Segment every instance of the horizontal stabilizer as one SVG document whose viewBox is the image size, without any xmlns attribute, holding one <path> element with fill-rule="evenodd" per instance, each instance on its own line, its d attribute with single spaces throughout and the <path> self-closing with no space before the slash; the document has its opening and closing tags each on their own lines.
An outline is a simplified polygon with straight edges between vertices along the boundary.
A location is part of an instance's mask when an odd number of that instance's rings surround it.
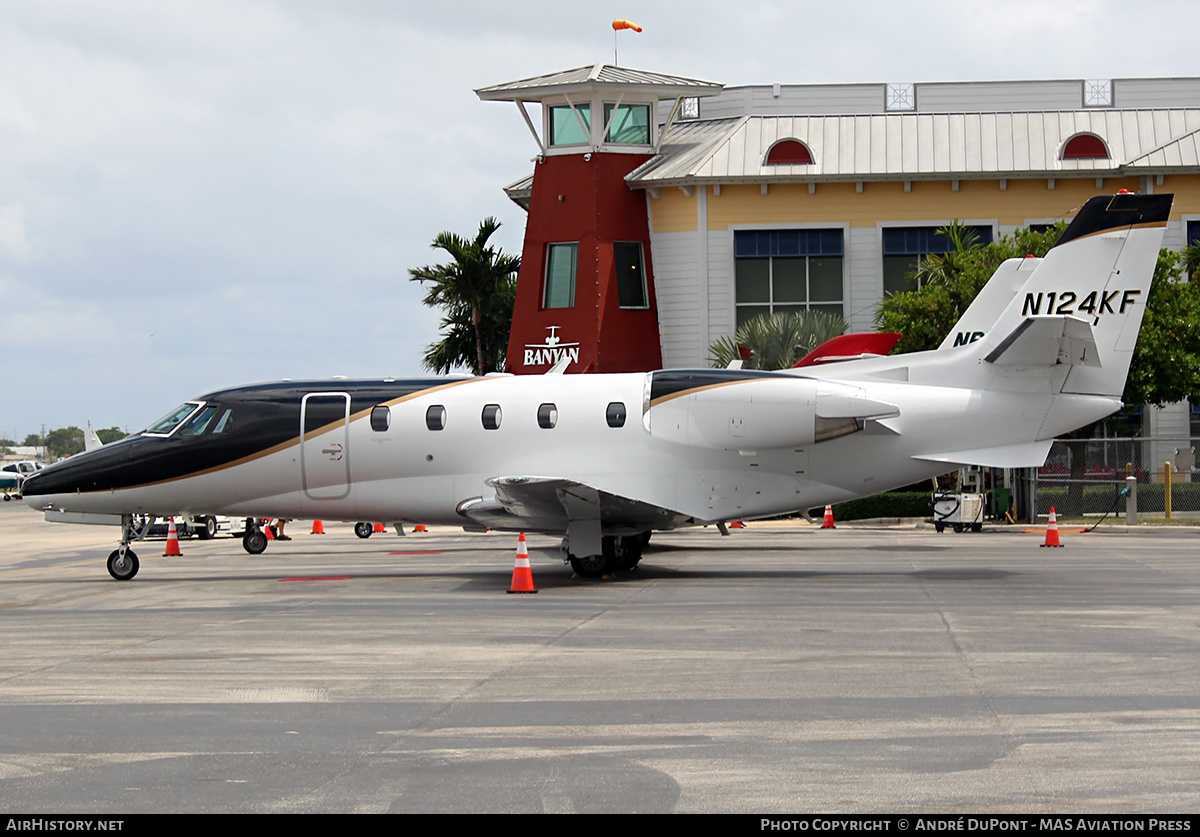
<svg viewBox="0 0 1200 837">
<path fill-rule="evenodd" d="M 915 459 L 929 461 L 1003 468 L 1038 467 L 1044 465 L 1053 440 L 1046 440 L 1003 446 L 946 452 L 938 452 L 914 456 Z"/>
<path fill-rule="evenodd" d="M 1042 316 L 1027 317 L 984 358 L 987 362 L 998 365 L 1020 367 L 1042 367 L 1062 364 L 1095 367 L 1100 367 L 1099 353 L 1091 325 L 1088 321 L 1072 316 Z"/>
</svg>

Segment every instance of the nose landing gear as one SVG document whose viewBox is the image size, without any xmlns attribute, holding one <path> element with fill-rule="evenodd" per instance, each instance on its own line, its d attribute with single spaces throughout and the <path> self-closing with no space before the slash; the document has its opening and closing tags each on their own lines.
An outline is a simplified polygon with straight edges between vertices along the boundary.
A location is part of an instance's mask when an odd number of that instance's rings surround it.
<svg viewBox="0 0 1200 837">
<path fill-rule="evenodd" d="M 112 578 L 121 581 L 129 581 L 139 572 L 140 564 L 137 555 L 129 546 L 132 540 L 143 540 L 155 517 L 146 515 L 124 514 L 122 518 L 121 527 L 122 531 L 120 545 L 108 556 L 107 569 Z"/>
</svg>

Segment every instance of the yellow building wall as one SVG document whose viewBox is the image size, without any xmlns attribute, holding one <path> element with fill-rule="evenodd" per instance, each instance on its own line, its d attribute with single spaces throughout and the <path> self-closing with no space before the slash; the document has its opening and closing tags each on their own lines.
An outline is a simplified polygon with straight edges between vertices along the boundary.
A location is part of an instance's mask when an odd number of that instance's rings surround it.
<svg viewBox="0 0 1200 837">
<path fill-rule="evenodd" d="M 820 183 L 812 195 L 806 183 L 769 184 L 765 197 L 759 185 L 723 185 L 718 196 L 708 186 L 707 225 L 709 230 L 724 230 L 733 225 L 823 223 L 845 223 L 857 227 L 873 227 L 882 222 L 917 222 L 958 219 L 996 220 L 1000 225 L 1024 225 L 1033 220 L 1070 218 L 1088 198 L 1121 190 L 1141 191 L 1141 177 L 1106 178 L 1098 189 L 1095 178 L 1058 178 L 1050 190 L 1046 179 L 1008 180 L 1004 191 L 997 180 L 961 180 L 955 192 L 950 181 L 913 181 L 907 193 L 902 182 L 864 182 L 861 194 L 853 183 Z M 660 198 L 650 200 L 651 224 L 655 233 L 696 231 L 698 199 L 677 188 L 665 188 Z M 1200 213 L 1200 175 L 1165 175 L 1162 185 L 1154 184 L 1155 193 L 1175 193 L 1172 220 Z"/>
</svg>

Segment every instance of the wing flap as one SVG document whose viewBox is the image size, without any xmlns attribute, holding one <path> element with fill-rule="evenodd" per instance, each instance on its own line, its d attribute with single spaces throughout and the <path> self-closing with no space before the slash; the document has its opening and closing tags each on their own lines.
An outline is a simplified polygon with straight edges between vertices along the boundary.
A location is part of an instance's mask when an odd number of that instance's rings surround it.
<svg viewBox="0 0 1200 837">
<path fill-rule="evenodd" d="M 1053 440 L 1046 440 L 1003 446 L 956 451 L 931 453 L 914 456 L 913 459 L 956 464 L 1005 468 L 1040 467 L 1045 464 Z"/>
<path fill-rule="evenodd" d="M 604 534 L 630 534 L 655 529 L 668 529 L 691 522 L 691 518 L 676 511 L 617 494 L 571 479 L 540 476 L 504 476 L 486 480 L 495 492 L 495 499 L 473 498 L 460 503 L 457 511 L 473 523 L 497 530 L 516 531 L 565 532 L 579 522 L 598 520 Z"/>
</svg>

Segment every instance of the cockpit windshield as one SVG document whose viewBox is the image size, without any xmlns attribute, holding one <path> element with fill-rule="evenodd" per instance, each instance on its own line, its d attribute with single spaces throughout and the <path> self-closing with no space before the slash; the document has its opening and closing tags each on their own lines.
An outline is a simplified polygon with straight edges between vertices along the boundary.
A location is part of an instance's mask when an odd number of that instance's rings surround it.
<svg viewBox="0 0 1200 837">
<path fill-rule="evenodd" d="M 166 436 L 171 434 L 195 412 L 203 406 L 201 402 L 188 402 L 173 410 L 154 423 L 148 426 L 144 432 L 149 434 Z"/>
<path fill-rule="evenodd" d="M 179 436 L 197 436 L 204 432 L 207 427 L 211 422 L 218 408 L 212 405 L 207 405 L 197 412 L 185 422 L 178 432 Z"/>
</svg>

